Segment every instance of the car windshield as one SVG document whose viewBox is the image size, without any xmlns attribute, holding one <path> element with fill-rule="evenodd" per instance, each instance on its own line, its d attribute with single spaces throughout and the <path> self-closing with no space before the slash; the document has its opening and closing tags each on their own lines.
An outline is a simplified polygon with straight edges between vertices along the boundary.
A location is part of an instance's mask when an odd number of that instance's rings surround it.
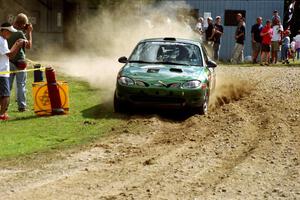
<svg viewBox="0 0 300 200">
<path fill-rule="evenodd" d="M 149 63 L 156 64 L 164 64 L 185 65 L 192 65 L 203 66 L 202 58 L 200 48 L 196 45 L 186 43 L 174 42 L 155 42 L 142 42 L 137 46 L 129 59 L 129 62 Z"/>
</svg>

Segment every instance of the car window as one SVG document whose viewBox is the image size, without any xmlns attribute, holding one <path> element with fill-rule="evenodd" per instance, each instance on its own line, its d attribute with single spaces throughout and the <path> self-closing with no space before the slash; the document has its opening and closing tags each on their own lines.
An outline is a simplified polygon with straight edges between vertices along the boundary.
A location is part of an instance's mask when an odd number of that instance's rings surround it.
<svg viewBox="0 0 300 200">
<path fill-rule="evenodd" d="M 138 44 L 128 61 L 139 61 L 155 63 L 165 63 L 163 62 L 169 63 L 171 62 L 176 64 L 193 65 L 202 65 L 202 58 L 200 48 L 196 45 L 184 43 L 166 42 L 145 42 Z"/>
</svg>

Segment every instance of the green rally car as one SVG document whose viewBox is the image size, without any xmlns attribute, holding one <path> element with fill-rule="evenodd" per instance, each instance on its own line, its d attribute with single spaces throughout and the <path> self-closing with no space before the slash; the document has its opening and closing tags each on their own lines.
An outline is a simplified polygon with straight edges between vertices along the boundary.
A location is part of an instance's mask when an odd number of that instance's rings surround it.
<svg viewBox="0 0 300 200">
<path fill-rule="evenodd" d="M 208 110 L 208 106 L 209 98 L 215 86 L 216 80 L 216 76 L 215 71 L 216 63 L 209 59 L 205 49 L 200 42 L 189 40 L 173 38 L 158 38 L 156 39 L 148 39 L 140 41 L 129 58 L 123 57 L 119 58 L 119 62 L 125 64 L 118 73 L 116 87 L 114 97 L 114 108 L 116 112 L 124 112 L 131 106 L 161 107 L 168 108 L 192 108 L 200 114 L 206 114 Z"/>
</svg>

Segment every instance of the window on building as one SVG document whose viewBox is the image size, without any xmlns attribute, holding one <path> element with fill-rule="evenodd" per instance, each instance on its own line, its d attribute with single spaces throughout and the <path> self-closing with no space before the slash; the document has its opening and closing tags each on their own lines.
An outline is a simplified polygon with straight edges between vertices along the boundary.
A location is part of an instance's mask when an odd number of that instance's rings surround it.
<svg viewBox="0 0 300 200">
<path fill-rule="evenodd" d="M 237 26 L 238 23 L 236 19 L 236 15 L 239 13 L 241 13 L 244 18 L 246 17 L 246 11 L 244 10 L 225 10 L 224 25 L 227 26 Z"/>
</svg>

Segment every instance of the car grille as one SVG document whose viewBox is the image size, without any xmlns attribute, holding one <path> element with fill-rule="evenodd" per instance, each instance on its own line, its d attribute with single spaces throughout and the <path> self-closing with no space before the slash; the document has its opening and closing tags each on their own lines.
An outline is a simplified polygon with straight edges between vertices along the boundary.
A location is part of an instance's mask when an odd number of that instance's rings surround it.
<svg viewBox="0 0 300 200">
<path fill-rule="evenodd" d="M 133 95 L 131 96 L 130 97 L 131 101 L 138 103 L 154 103 L 171 104 L 182 104 L 186 101 L 184 99 L 175 97 L 169 97 L 157 96 L 139 95 Z"/>
</svg>

